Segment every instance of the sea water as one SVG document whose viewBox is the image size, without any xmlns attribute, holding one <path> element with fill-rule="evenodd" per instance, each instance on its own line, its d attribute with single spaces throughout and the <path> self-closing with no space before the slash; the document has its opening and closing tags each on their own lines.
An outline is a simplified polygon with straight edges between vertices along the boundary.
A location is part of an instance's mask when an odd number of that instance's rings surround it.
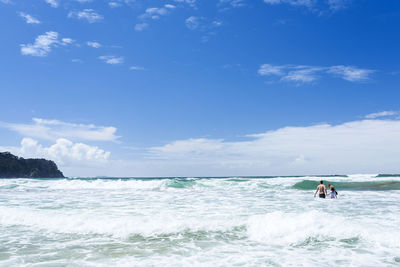
<svg viewBox="0 0 400 267">
<path fill-rule="evenodd" d="M 216 178 L 98 179 L 81 178 L 67 179 L 0 179 L 0 266 L 242 266 L 400 266 L 400 176 L 353 175 L 351 176 L 311 177 L 238 177 Z M 339 194 L 337 199 L 320 199 L 312 197 L 320 179 L 335 185 Z"/>
</svg>

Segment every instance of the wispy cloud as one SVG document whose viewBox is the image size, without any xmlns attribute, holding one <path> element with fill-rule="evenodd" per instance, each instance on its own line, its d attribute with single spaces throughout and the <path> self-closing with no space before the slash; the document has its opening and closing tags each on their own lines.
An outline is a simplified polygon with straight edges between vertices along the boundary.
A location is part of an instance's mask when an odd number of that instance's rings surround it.
<svg viewBox="0 0 400 267">
<path fill-rule="evenodd" d="M 188 17 L 185 21 L 186 27 L 191 30 L 193 30 L 197 29 L 200 25 L 200 18 L 195 16 L 192 16 Z"/>
<path fill-rule="evenodd" d="M 68 45 L 73 43 L 74 42 L 76 41 L 70 38 L 62 38 L 61 40 L 61 44 L 64 45 Z"/>
<path fill-rule="evenodd" d="M 139 71 L 147 70 L 143 67 L 139 66 L 132 66 L 131 65 L 130 70 Z"/>
<path fill-rule="evenodd" d="M 209 18 L 196 16 L 190 16 L 185 20 L 185 24 L 188 29 L 192 31 L 197 31 L 202 32 L 203 36 L 201 37 L 201 41 L 203 42 L 207 42 L 211 37 L 212 36 L 216 35 L 216 29 L 220 27 L 224 24 L 219 20 L 210 20 Z"/>
<path fill-rule="evenodd" d="M 20 17 L 24 18 L 26 22 L 26 23 L 31 24 L 40 24 L 41 22 L 37 19 L 30 15 L 23 12 L 19 12 Z"/>
<path fill-rule="evenodd" d="M 148 27 L 148 23 L 144 22 L 142 23 L 138 23 L 136 24 L 134 29 L 136 30 L 134 31 L 142 31 Z"/>
<path fill-rule="evenodd" d="M 346 8 L 350 0 L 328 0 L 328 4 L 331 9 L 335 11 L 341 9 Z"/>
<path fill-rule="evenodd" d="M 6 4 L 10 4 L 11 2 L 11 0 L 0 0 L 0 2 Z"/>
<path fill-rule="evenodd" d="M 54 141 L 60 138 L 65 138 L 79 141 L 83 140 L 90 141 L 115 141 L 120 137 L 115 134 L 117 130 L 115 127 L 98 126 L 91 124 L 80 124 L 65 122 L 58 120 L 50 120 L 38 118 L 33 118 L 33 123 L 14 123 L 0 122 L 0 127 L 6 128 L 12 131 L 16 132 L 25 137 L 37 138 L 43 140 L 50 140 Z"/>
<path fill-rule="evenodd" d="M 83 61 L 81 59 L 75 58 L 71 60 L 71 62 L 76 63 L 83 63 Z"/>
<path fill-rule="evenodd" d="M 171 4 L 165 4 L 165 7 L 168 9 L 172 9 L 176 8 L 176 6 Z"/>
<path fill-rule="evenodd" d="M 102 45 L 100 43 L 93 41 L 89 41 L 88 40 L 87 45 L 94 48 L 100 48 Z"/>
<path fill-rule="evenodd" d="M 122 6 L 121 5 L 121 3 L 113 1 L 112 1 L 108 3 L 109 7 L 114 8 Z"/>
<path fill-rule="evenodd" d="M 283 76 L 285 73 L 285 69 L 288 67 L 284 65 L 281 66 L 277 65 L 266 64 L 262 64 L 264 65 L 261 65 L 258 71 L 258 74 L 264 76 L 268 76 L 272 75 L 279 76 Z"/>
<path fill-rule="evenodd" d="M 293 6 L 304 6 L 309 7 L 309 8 L 313 6 L 316 1 L 310 0 L 264 0 L 264 3 L 275 5 L 278 4 L 283 4 L 283 3 L 292 5 Z"/>
<path fill-rule="evenodd" d="M 351 0 L 264 0 L 264 3 L 272 5 L 285 4 L 290 5 L 296 7 L 305 7 L 313 11 L 317 11 L 321 12 L 322 10 L 326 10 L 328 9 L 332 11 L 336 11 L 345 8 Z"/>
<path fill-rule="evenodd" d="M 383 112 L 372 113 L 365 116 L 365 118 L 370 119 L 374 119 L 384 117 L 394 116 L 399 114 L 399 112 L 397 111 L 381 111 Z"/>
<path fill-rule="evenodd" d="M 171 4 L 166 4 L 162 7 L 152 7 L 146 8 L 145 12 L 137 17 L 141 20 L 145 22 L 137 23 L 135 26 L 135 31 L 142 31 L 147 28 L 148 28 L 149 24 L 145 21 L 152 20 L 157 20 L 164 16 L 169 15 L 170 11 L 176 8 L 176 6 Z"/>
<path fill-rule="evenodd" d="M 300 65 L 282 65 L 262 64 L 258 70 L 258 75 L 274 78 L 274 77 L 279 78 L 280 81 L 291 81 L 299 83 L 306 83 L 313 82 L 324 76 L 328 75 L 332 75 L 337 76 L 347 81 L 354 82 L 361 82 L 366 81 L 370 79 L 371 74 L 376 71 L 368 69 L 363 69 L 352 66 L 343 66 L 343 65 L 327 67 L 314 66 Z"/>
<path fill-rule="evenodd" d="M 161 17 L 159 16 L 164 16 L 168 14 L 170 10 L 175 8 L 175 6 L 170 4 L 167 4 L 163 6 L 165 7 L 155 7 L 147 8 L 143 14 L 139 16 L 140 19 L 144 19 L 149 18 L 154 19 L 158 19 Z"/>
<path fill-rule="evenodd" d="M 304 83 L 312 82 L 318 79 L 317 73 L 322 69 L 317 67 L 301 66 L 299 66 L 289 71 L 286 75 L 282 76 L 282 80 L 286 81 L 290 81 Z"/>
<path fill-rule="evenodd" d="M 230 5 L 232 7 L 241 7 L 246 5 L 245 2 L 245 0 L 219 0 L 219 4 L 221 5 L 226 4 Z"/>
<path fill-rule="evenodd" d="M 173 0 L 174 2 L 187 4 L 188 5 L 192 7 L 193 7 L 197 6 L 194 4 L 196 4 L 196 0 Z"/>
<path fill-rule="evenodd" d="M 68 17 L 70 18 L 74 18 L 82 20 L 86 20 L 90 23 L 93 23 L 102 21 L 104 17 L 100 14 L 96 12 L 92 9 L 85 9 L 81 11 L 73 11 L 69 12 Z"/>
<path fill-rule="evenodd" d="M 22 44 L 21 47 L 21 51 L 22 55 L 41 56 L 39 57 L 47 56 L 51 51 L 52 47 L 56 47 L 58 45 L 67 45 L 72 43 L 74 39 L 68 38 L 62 38 L 60 42 L 60 40 L 58 40 L 58 33 L 53 31 L 49 31 L 42 35 L 40 35 L 36 38 L 34 43 L 32 44 Z"/>
<path fill-rule="evenodd" d="M 137 0 L 112 0 L 108 1 L 108 4 L 110 8 L 114 8 L 121 7 L 124 5 L 130 5 L 135 4 Z"/>
<path fill-rule="evenodd" d="M 114 65 L 119 64 L 123 64 L 124 62 L 124 58 L 122 57 L 118 57 L 110 55 L 106 55 L 104 56 L 100 56 L 99 59 L 103 60 L 105 63 Z"/>
<path fill-rule="evenodd" d="M 45 0 L 45 2 L 49 4 L 51 7 L 56 8 L 60 5 L 59 4 L 58 1 L 54 0 Z"/>
<path fill-rule="evenodd" d="M 334 74 L 338 75 L 343 79 L 353 82 L 358 81 L 363 81 L 368 80 L 371 74 L 375 72 L 374 70 L 362 69 L 356 68 L 358 67 L 338 65 L 340 66 L 333 66 L 329 68 L 328 72 Z"/>
</svg>

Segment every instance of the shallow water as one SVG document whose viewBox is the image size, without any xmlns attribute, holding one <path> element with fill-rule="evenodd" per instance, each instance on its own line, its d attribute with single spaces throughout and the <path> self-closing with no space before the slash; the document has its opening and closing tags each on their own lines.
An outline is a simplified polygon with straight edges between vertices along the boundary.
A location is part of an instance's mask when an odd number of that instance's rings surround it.
<svg viewBox="0 0 400 267">
<path fill-rule="evenodd" d="M 352 266 L 400 266 L 400 203 L 399 176 L 377 177 L 373 175 L 355 175 L 347 177 L 323 177 L 334 184 L 339 193 L 339 199 L 313 199 L 314 186 L 322 177 L 289 177 L 261 178 L 231 177 L 227 178 L 131 179 L 0 179 L 0 265 L 5 266 L 107 266 L 111 264 L 118 266 L 242 266 L 302 266 L 330 264 Z"/>
</svg>

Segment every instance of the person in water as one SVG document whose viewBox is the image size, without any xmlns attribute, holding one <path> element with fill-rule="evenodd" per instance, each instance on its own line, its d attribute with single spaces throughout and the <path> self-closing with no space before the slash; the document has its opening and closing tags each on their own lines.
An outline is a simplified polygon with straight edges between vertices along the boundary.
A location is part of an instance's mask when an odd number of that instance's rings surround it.
<svg viewBox="0 0 400 267">
<path fill-rule="evenodd" d="M 332 199 L 338 198 L 337 197 L 338 194 L 333 185 L 331 185 L 330 188 L 331 192 L 330 193 L 331 200 Z"/>
<path fill-rule="evenodd" d="M 330 195 L 331 193 L 331 199 L 336 198 L 337 198 L 338 192 L 335 190 L 334 185 L 330 184 L 327 185 L 330 190 L 331 190 Z M 332 197 L 333 196 L 335 197 Z"/>
<path fill-rule="evenodd" d="M 327 191 L 325 185 L 323 184 L 323 180 L 321 180 L 319 185 L 318 185 L 316 190 L 314 194 L 314 198 L 316 195 L 318 191 L 319 193 L 319 198 L 325 198 L 327 194 Z"/>
</svg>

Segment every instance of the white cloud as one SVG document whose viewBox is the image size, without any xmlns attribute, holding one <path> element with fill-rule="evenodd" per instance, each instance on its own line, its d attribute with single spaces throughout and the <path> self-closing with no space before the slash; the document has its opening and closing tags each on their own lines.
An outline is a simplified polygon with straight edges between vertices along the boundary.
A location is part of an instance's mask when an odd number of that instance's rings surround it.
<svg viewBox="0 0 400 267">
<path fill-rule="evenodd" d="M 264 0 L 265 3 L 270 4 L 279 4 L 283 2 L 282 0 Z"/>
<path fill-rule="evenodd" d="M 73 11 L 69 12 L 68 17 L 70 18 L 83 19 L 88 21 L 89 23 L 93 23 L 97 22 L 102 21 L 104 17 L 100 14 L 99 14 L 92 9 L 85 9 L 81 11 Z"/>
<path fill-rule="evenodd" d="M 70 60 L 75 63 L 82 63 L 84 62 L 80 59 L 77 58 Z"/>
<path fill-rule="evenodd" d="M 10 123 L 0 122 L 0 126 L 16 132 L 23 136 L 45 140 L 56 140 L 60 138 L 64 138 L 73 140 L 96 141 L 115 141 L 120 137 L 115 134 L 117 129 L 114 127 L 97 126 L 92 124 L 78 124 L 65 122 L 57 120 L 49 120 L 38 118 L 33 118 L 33 123 L 29 124 L 17 123 Z"/>
<path fill-rule="evenodd" d="M 363 69 L 355 68 L 357 67 L 338 65 L 340 66 L 333 66 L 327 71 L 330 73 L 339 75 L 342 79 L 353 82 L 364 81 L 368 80 L 371 74 L 374 73 L 374 70 Z"/>
<path fill-rule="evenodd" d="M 21 153 L 24 157 L 42 157 L 54 160 L 60 164 L 64 164 L 69 161 L 105 161 L 110 157 L 110 152 L 106 152 L 96 146 L 92 146 L 82 143 L 74 143 L 69 140 L 62 138 L 56 140 L 56 143 L 48 147 L 44 147 L 35 140 L 30 138 L 23 138 L 20 149 Z"/>
<path fill-rule="evenodd" d="M 276 66 L 269 64 L 262 64 L 259 69 L 257 73 L 263 76 L 275 75 L 280 76 L 284 75 L 283 69 L 287 67 L 285 66 Z"/>
<path fill-rule="evenodd" d="M 21 12 L 19 12 L 20 17 L 24 18 L 26 21 L 26 23 L 31 24 L 40 24 L 40 21 L 32 16 L 28 14 Z"/>
<path fill-rule="evenodd" d="M 117 2 L 112 2 L 114 1 L 108 3 L 108 5 L 112 8 L 120 7 L 121 5 L 121 3 Z"/>
<path fill-rule="evenodd" d="M 164 4 L 164 6 L 160 7 L 152 7 L 146 8 L 144 13 L 138 16 L 138 20 L 139 19 L 143 21 L 153 20 L 157 20 L 161 18 L 163 16 L 170 14 L 172 10 L 176 8 L 176 6 L 172 4 Z M 137 23 L 135 26 L 135 31 L 142 31 L 148 27 L 150 25 L 146 22 L 140 22 L 142 23 Z M 183 1 L 177 1 L 180 2 L 185 2 Z"/>
<path fill-rule="evenodd" d="M 362 69 L 350 66 L 341 66 L 321 67 L 317 66 L 297 65 L 282 65 L 262 64 L 258 70 L 258 74 L 262 76 L 266 76 L 271 78 L 278 77 L 280 81 L 291 81 L 301 83 L 308 83 L 316 81 L 318 79 L 327 75 L 334 75 L 339 77 L 347 81 L 354 82 L 365 81 L 369 79 L 371 74 L 375 72 L 374 70 Z"/>
<path fill-rule="evenodd" d="M 376 173 L 393 173 L 398 172 L 398 153 L 400 146 L 400 120 L 367 119 L 348 122 L 336 125 L 322 124 L 299 127 L 285 127 L 257 134 L 247 135 L 245 139 L 230 141 L 222 139 L 202 138 L 193 138 L 173 141 L 162 146 L 148 148 L 144 157 L 141 151 L 138 156 L 127 160 L 110 160 L 110 153 L 103 150 L 98 147 L 72 141 L 68 138 L 61 138 L 53 139 L 54 143 L 48 146 L 44 146 L 32 138 L 25 138 L 19 147 L 0 147 L 0 150 L 7 150 L 17 155 L 27 157 L 41 157 L 53 159 L 62 166 L 61 170 L 68 175 L 87 176 L 105 175 L 114 176 L 214 176 L 237 175 L 290 175 L 323 174 Z M 58 125 L 60 121 L 42 120 L 45 126 Z"/>
<path fill-rule="evenodd" d="M 383 112 L 372 113 L 365 116 L 365 118 L 369 119 L 373 119 L 383 117 L 398 115 L 400 113 L 396 111 L 381 111 Z"/>
<path fill-rule="evenodd" d="M 194 30 L 204 32 L 205 34 L 202 38 L 207 40 L 212 36 L 216 34 L 215 29 L 222 26 L 222 22 L 217 20 L 211 20 L 205 17 L 191 16 L 185 20 L 185 24 L 187 28 L 194 31 Z"/>
<path fill-rule="evenodd" d="M 108 4 L 110 8 L 115 8 L 123 6 L 123 4 L 127 5 L 131 5 L 136 3 L 137 0 L 112 0 L 108 2 Z"/>
<path fill-rule="evenodd" d="M 59 33 L 50 31 L 51 32 L 46 32 L 44 35 L 40 35 L 36 38 L 34 43 L 32 44 L 22 44 L 21 47 L 21 52 L 23 55 L 42 56 L 47 56 L 47 54 L 51 51 L 51 47 L 56 44 L 58 43 L 58 34 Z"/>
<path fill-rule="evenodd" d="M 298 82 L 305 83 L 313 82 L 313 81 L 317 80 L 318 77 L 317 77 L 316 73 L 321 70 L 320 68 L 304 67 L 300 67 L 300 69 L 294 70 L 289 71 L 286 75 L 282 77 L 282 80 Z"/>
<path fill-rule="evenodd" d="M 272 175 L 358 173 L 379 173 L 392 172 L 398 170 L 398 151 L 400 147 L 400 120 L 362 120 L 349 122 L 337 125 L 323 124 L 301 127 L 286 127 L 259 134 L 249 135 L 247 140 L 241 141 L 226 141 L 222 139 L 212 139 L 204 138 L 181 140 L 175 141 L 160 147 L 154 147 L 150 150 L 153 161 L 167 169 L 176 171 L 171 175 Z"/>
<path fill-rule="evenodd" d="M 94 48 L 100 48 L 102 45 L 100 43 L 93 41 L 89 41 L 88 40 L 87 45 Z"/>
<path fill-rule="evenodd" d="M 220 139 L 193 138 L 193 139 L 175 141 L 169 144 L 159 147 L 154 147 L 150 150 L 157 156 L 161 156 L 169 154 L 168 158 L 176 156 L 180 157 L 184 154 L 192 154 L 196 156 L 202 155 L 206 153 L 212 153 L 222 149 L 224 141 Z"/>
<path fill-rule="evenodd" d="M 38 141 L 31 138 L 23 138 L 19 146 L 4 147 L 0 147 L 0 150 L 4 151 L 8 151 L 15 155 L 26 158 L 43 158 L 55 161 L 62 172 L 66 175 L 74 175 L 78 176 L 87 175 L 90 173 L 96 172 L 96 169 L 100 169 L 105 166 L 109 167 L 110 160 L 109 159 L 111 153 L 96 146 L 89 145 L 82 143 L 75 143 L 67 139 L 61 138 L 55 141 L 55 143 L 46 147 L 39 143 Z M 88 170 L 88 173 L 84 173 L 83 170 Z"/>
<path fill-rule="evenodd" d="M 123 57 L 119 57 L 108 55 L 106 56 L 100 56 L 99 59 L 103 60 L 105 63 L 114 65 L 116 64 L 120 64 L 124 63 L 124 59 Z"/>
<path fill-rule="evenodd" d="M 200 25 L 200 20 L 199 18 L 194 16 L 189 16 L 191 17 L 188 17 L 185 21 L 186 26 L 191 30 L 193 30 L 197 29 Z"/>
<path fill-rule="evenodd" d="M 146 8 L 145 13 L 144 13 L 138 17 L 141 19 L 149 19 L 147 18 L 153 19 L 155 20 L 160 18 L 160 16 L 164 16 L 168 14 L 169 14 L 169 10 L 175 9 L 177 7 L 171 4 L 165 4 L 164 7 L 156 7 Z M 139 25 L 138 23 L 137 25 Z"/>
<path fill-rule="evenodd" d="M 131 65 L 130 70 L 139 71 L 147 70 L 143 67 L 139 66 L 132 66 Z"/>
<path fill-rule="evenodd" d="M 213 21 L 212 24 L 213 26 L 218 27 L 222 26 L 223 23 L 220 21 Z"/>
<path fill-rule="evenodd" d="M 47 2 L 51 7 L 56 8 L 57 8 L 59 4 L 58 1 L 54 0 L 45 0 L 46 4 Z"/>
<path fill-rule="evenodd" d="M 40 35 L 36 38 L 34 43 L 32 44 L 22 44 L 21 47 L 21 51 L 22 55 L 41 56 L 41 57 L 46 56 L 51 52 L 52 47 L 54 47 L 58 45 L 67 45 L 73 42 L 74 41 L 70 38 L 64 38 L 63 37 L 61 41 L 58 40 L 58 33 L 53 31 L 49 31 L 42 35 Z"/>
<path fill-rule="evenodd" d="M 140 23 L 136 24 L 134 29 L 136 30 L 134 31 L 142 31 L 148 27 L 148 23 L 142 22 L 144 23 Z"/>
<path fill-rule="evenodd" d="M 331 9 L 335 11 L 341 9 L 345 8 L 350 0 L 328 0 L 328 4 L 330 8 Z"/>
<path fill-rule="evenodd" d="M 163 16 L 168 14 L 168 12 L 167 8 L 163 7 L 161 8 L 154 7 L 152 8 L 148 8 L 146 9 L 144 14 L 140 15 L 139 17 L 143 19 L 145 18 L 158 19 L 161 17 L 159 16 Z"/>
<path fill-rule="evenodd" d="M 337 11 L 346 7 L 351 0 L 264 0 L 264 3 L 272 5 L 285 4 L 287 4 L 293 6 L 300 6 L 305 7 L 313 11 L 317 11 L 321 14 L 325 11 L 323 10 Z"/>
<path fill-rule="evenodd" d="M 317 2 L 314 0 L 264 0 L 265 3 L 274 5 L 277 4 L 282 4 L 284 3 L 289 4 L 293 6 L 304 6 L 310 8 Z"/>
<path fill-rule="evenodd" d="M 61 44 L 66 45 L 72 44 L 75 40 L 74 40 L 70 38 L 62 38 L 61 40 Z"/>
<path fill-rule="evenodd" d="M 219 4 L 228 4 L 232 6 L 233 7 L 240 7 L 245 6 L 244 0 L 219 0 Z"/>
<path fill-rule="evenodd" d="M 183 3 L 187 4 L 192 7 L 195 7 L 196 1 L 197 0 L 173 0 L 178 3 Z"/>
<path fill-rule="evenodd" d="M 169 9 L 173 9 L 177 7 L 171 4 L 165 4 L 164 7 Z"/>
</svg>

